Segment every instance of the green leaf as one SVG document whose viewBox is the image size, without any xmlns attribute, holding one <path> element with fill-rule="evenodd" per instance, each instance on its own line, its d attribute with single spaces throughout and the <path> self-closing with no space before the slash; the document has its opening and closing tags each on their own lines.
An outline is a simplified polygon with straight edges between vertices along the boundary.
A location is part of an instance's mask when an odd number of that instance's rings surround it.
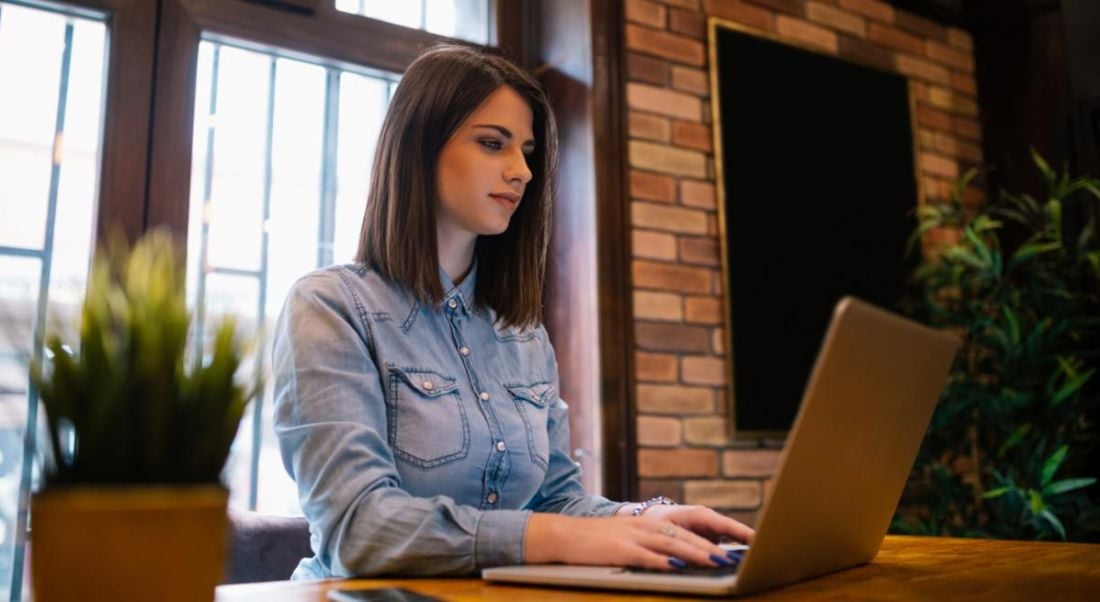
<svg viewBox="0 0 1100 602">
<path fill-rule="evenodd" d="M 1070 378 L 1052 395 L 1052 406 L 1058 407 L 1083 387 L 1096 371 L 1095 368 Z"/>
<path fill-rule="evenodd" d="M 1003 458 L 1007 452 L 1009 450 L 1019 443 L 1032 429 L 1032 425 L 1029 421 L 1017 427 L 1006 441 L 1002 444 L 998 450 L 998 457 Z"/>
<path fill-rule="evenodd" d="M 1042 175 L 1045 182 L 1049 185 L 1055 181 L 1056 175 L 1045 160 L 1034 147 L 1030 147 L 1029 151 L 1033 161 Z"/>
<path fill-rule="evenodd" d="M 1033 515 L 1039 515 L 1046 510 L 1046 504 L 1040 492 L 1033 489 L 1027 489 L 1029 509 Z"/>
<path fill-rule="evenodd" d="M 982 494 L 981 498 L 988 499 L 993 499 L 1002 496 L 1010 491 L 1011 491 L 1015 488 L 1011 486 L 1004 486 L 989 490 Z"/>
<path fill-rule="evenodd" d="M 1048 485 L 1052 480 L 1054 475 L 1065 459 L 1070 446 L 1064 444 L 1053 453 L 1045 462 L 1042 469 L 1040 485 L 1044 487 Z"/>
<path fill-rule="evenodd" d="M 1064 542 L 1067 538 L 1066 532 L 1062 523 L 1049 509 L 1044 509 L 1037 514 L 1042 518 L 1048 522 L 1058 533 Z"/>
<path fill-rule="evenodd" d="M 1076 478 L 1060 480 L 1050 484 L 1044 487 L 1042 492 L 1044 496 L 1056 495 L 1070 491 L 1090 486 L 1098 480 L 1092 477 L 1087 478 Z"/>
</svg>

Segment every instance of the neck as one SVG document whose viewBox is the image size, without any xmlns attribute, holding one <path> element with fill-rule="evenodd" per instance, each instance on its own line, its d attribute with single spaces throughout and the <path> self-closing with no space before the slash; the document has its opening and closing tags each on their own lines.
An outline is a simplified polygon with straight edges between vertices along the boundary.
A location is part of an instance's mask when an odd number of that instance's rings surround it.
<svg viewBox="0 0 1100 602">
<path fill-rule="evenodd" d="M 438 227 L 437 231 L 438 253 L 439 263 L 441 267 L 447 274 L 455 285 L 460 284 L 468 274 L 472 266 L 477 236 L 466 232 L 455 232 L 444 227 Z"/>
</svg>

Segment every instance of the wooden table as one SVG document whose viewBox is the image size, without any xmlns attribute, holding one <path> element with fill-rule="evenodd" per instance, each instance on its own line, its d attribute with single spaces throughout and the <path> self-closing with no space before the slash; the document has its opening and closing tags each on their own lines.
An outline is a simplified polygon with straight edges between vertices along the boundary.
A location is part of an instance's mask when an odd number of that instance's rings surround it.
<svg viewBox="0 0 1100 602">
<path fill-rule="evenodd" d="M 1100 545 L 888 536 L 875 560 L 866 565 L 760 594 L 752 599 L 773 600 L 871 600 L 948 602 L 958 600 L 1000 602 L 1006 600 L 1037 600 L 1045 602 L 1068 600 L 1100 600 Z M 686 598 L 600 590 L 574 590 L 490 584 L 477 579 L 366 579 L 304 582 L 282 582 L 219 586 L 216 602 L 325 602 L 327 589 L 365 589 L 399 587 L 448 601 L 483 600 L 509 602 L 545 601 L 590 602 L 618 599 L 635 601 L 682 600 Z"/>
</svg>

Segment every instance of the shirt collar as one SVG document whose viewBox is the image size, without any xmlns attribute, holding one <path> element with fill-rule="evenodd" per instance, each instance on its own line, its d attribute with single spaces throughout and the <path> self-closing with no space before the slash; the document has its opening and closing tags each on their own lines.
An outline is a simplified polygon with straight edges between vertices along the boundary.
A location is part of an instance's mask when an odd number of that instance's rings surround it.
<svg viewBox="0 0 1100 602">
<path fill-rule="evenodd" d="M 439 275 L 442 289 L 444 290 L 443 301 L 446 307 L 452 299 L 457 301 L 467 313 L 471 313 L 473 309 L 474 293 L 475 295 L 478 262 L 475 255 L 469 272 L 459 285 L 455 286 L 451 278 L 441 266 L 439 268 Z"/>
</svg>

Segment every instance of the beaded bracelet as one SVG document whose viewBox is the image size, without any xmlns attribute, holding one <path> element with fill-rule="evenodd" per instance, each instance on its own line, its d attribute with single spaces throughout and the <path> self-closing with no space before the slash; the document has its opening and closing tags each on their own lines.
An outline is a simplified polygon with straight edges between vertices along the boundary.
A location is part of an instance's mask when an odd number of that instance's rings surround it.
<svg viewBox="0 0 1100 602">
<path fill-rule="evenodd" d="M 677 503 L 664 496 L 658 496 L 635 505 L 631 512 L 631 516 L 638 517 L 647 509 L 652 506 L 659 505 L 674 505 Z"/>
</svg>

